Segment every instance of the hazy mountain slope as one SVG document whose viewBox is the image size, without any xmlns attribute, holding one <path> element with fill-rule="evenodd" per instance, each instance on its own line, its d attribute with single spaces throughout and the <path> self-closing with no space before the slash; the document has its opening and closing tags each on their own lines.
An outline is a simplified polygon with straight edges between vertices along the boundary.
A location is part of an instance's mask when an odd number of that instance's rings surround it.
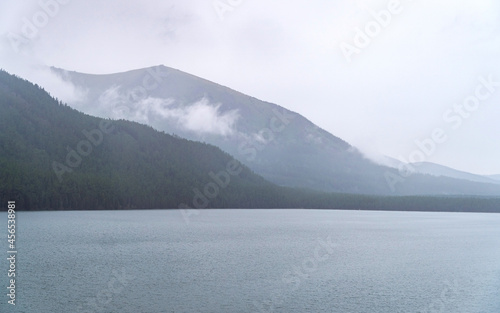
<svg viewBox="0 0 500 313">
<path fill-rule="evenodd" d="M 500 181 L 500 175 L 491 175 L 487 176 L 487 177 L 497 181 Z"/>
<path fill-rule="evenodd" d="M 500 183 L 500 182 L 492 178 L 487 177 L 479 175 L 472 174 L 467 172 L 457 170 L 452 168 L 437 164 L 429 162 L 422 162 L 418 163 L 413 163 L 411 164 L 415 169 L 418 173 L 427 174 L 435 176 L 444 176 L 448 177 L 476 182 L 487 183 Z"/>
<path fill-rule="evenodd" d="M 64 73 L 72 82 L 88 91 L 87 98 L 83 103 L 72 103 L 71 105 L 89 113 L 105 117 L 119 117 L 146 123 L 158 129 L 190 139 L 212 143 L 240 159 L 258 173 L 279 184 L 314 188 L 326 190 L 353 191 L 360 188 L 349 183 L 342 174 L 354 171 L 352 167 L 357 162 L 364 166 L 367 162 L 345 142 L 322 130 L 301 116 L 273 104 L 264 102 L 216 84 L 179 71 L 161 66 L 154 68 L 109 75 L 89 75 L 70 72 Z M 145 78 L 159 76 L 160 80 L 150 79 L 151 85 L 158 83 L 158 87 L 144 92 L 133 92 L 143 88 Z M 216 123 L 228 125 L 226 129 L 217 129 Z M 198 111 L 182 109 L 197 106 Z M 330 176 L 337 176 L 334 182 Z M 201 120 L 202 116 L 210 121 Z M 347 158 L 349 164 L 344 163 Z"/>
<path fill-rule="evenodd" d="M 145 123 L 168 133 L 174 133 L 186 138 L 213 144 L 234 156 L 263 177 L 279 185 L 308 188 L 325 191 L 374 194 L 500 194 L 496 187 L 484 185 L 472 185 L 467 182 L 442 180 L 434 177 L 415 175 L 404 179 L 392 190 L 386 180 L 386 173 L 398 175 L 396 170 L 376 164 L 366 159 L 352 146 L 318 127 L 303 117 L 274 104 L 265 102 L 189 74 L 163 66 L 157 66 L 123 73 L 100 75 L 85 74 L 54 69 L 60 75 L 86 93 L 86 97 L 80 101 L 75 101 L 69 105 L 88 113 L 104 117 L 123 118 Z"/>
<path fill-rule="evenodd" d="M 474 174 L 462 171 L 435 163 L 429 162 L 420 162 L 408 164 L 391 157 L 385 156 L 380 160 L 386 165 L 393 168 L 406 168 L 412 171 L 412 172 L 426 175 L 430 175 L 436 177 L 445 177 L 463 180 L 466 180 L 470 182 L 476 182 L 490 184 L 496 184 L 500 183 L 500 175 L 496 175 L 486 176 Z M 494 178 L 497 176 L 497 179 Z"/>
</svg>

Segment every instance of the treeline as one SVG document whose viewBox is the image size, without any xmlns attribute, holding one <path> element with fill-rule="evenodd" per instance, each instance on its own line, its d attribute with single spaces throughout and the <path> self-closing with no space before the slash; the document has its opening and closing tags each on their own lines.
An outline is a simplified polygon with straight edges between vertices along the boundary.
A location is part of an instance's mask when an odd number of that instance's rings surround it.
<svg viewBox="0 0 500 313">
<path fill-rule="evenodd" d="M 0 208 L 6 211 L 7 201 L 16 200 L 18 210 L 71 210 L 185 208 L 298 208 L 386 210 L 472 211 L 500 212 L 500 199 L 474 198 L 392 197 L 382 197 L 341 194 L 328 194 L 280 187 L 266 181 L 216 147 L 183 139 L 156 131 L 152 128 L 134 122 L 103 120 L 81 113 L 53 98 L 40 87 L 0 70 Z"/>
</svg>

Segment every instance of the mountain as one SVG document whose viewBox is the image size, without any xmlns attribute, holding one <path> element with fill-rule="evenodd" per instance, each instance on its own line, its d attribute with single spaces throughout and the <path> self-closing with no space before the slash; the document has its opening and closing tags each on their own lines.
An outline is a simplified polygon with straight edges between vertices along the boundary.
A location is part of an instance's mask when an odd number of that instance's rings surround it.
<svg viewBox="0 0 500 313">
<path fill-rule="evenodd" d="M 370 186 L 363 186 L 363 179 L 357 179 L 369 162 L 347 143 L 323 130 L 301 116 L 276 105 L 258 100 L 235 91 L 200 78 L 163 66 L 109 75 L 90 75 L 54 69 L 78 87 L 88 92 L 84 102 L 69 104 L 87 113 L 104 117 L 123 118 L 145 123 L 168 133 L 173 133 L 188 139 L 207 142 L 215 145 L 239 159 L 255 171 L 267 179 L 281 185 L 331 191 L 355 192 L 368 190 Z"/>
<path fill-rule="evenodd" d="M 164 66 L 157 66 L 121 73 L 98 75 L 80 73 L 53 68 L 55 72 L 86 96 L 68 104 L 86 113 L 106 118 L 122 118 L 147 124 L 157 129 L 192 140 L 210 143 L 232 155 L 258 174 L 277 185 L 333 192 L 391 195 L 444 195 L 455 194 L 500 195 L 499 187 L 484 183 L 480 184 L 461 180 L 417 174 L 406 177 L 393 168 L 376 164 L 366 158 L 353 146 L 318 127 L 302 116 L 277 105 L 256 99 L 210 81 Z M 354 128 L 357 121 L 352 121 Z"/>
<path fill-rule="evenodd" d="M 280 187 L 267 181 L 215 146 L 191 141 L 157 131 L 151 127 L 128 121 L 97 118 L 80 112 L 53 98 L 39 86 L 0 70 L 0 202 L 15 201 L 18 210 L 68 210 L 181 208 L 186 209 L 221 208 L 291 208 L 440 211 L 500 212 L 500 197 L 388 197 L 318 192 Z M 181 211 L 183 216 L 194 214 Z"/>
<path fill-rule="evenodd" d="M 500 181 L 500 175 L 491 175 L 487 176 L 487 177 L 497 181 Z"/>
<path fill-rule="evenodd" d="M 500 183 L 500 175 L 496 175 L 486 176 L 474 174 L 467 172 L 462 171 L 438 164 L 429 162 L 419 162 L 407 164 L 396 159 L 389 157 L 385 156 L 381 159 L 384 164 L 393 168 L 407 167 L 411 172 L 438 177 L 446 177 L 475 182 L 491 184 L 496 184 Z"/>
<path fill-rule="evenodd" d="M 419 173 L 424 174 L 428 174 L 434 176 L 444 176 L 459 179 L 471 181 L 475 182 L 499 184 L 500 180 L 496 180 L 492 177 L 488 177 L 457 170 L 452 168 L 437 164 L 429 162 L 420 162 L 418 163 L 412 163 L 411 166 Z"/>
<path fill-rule="evenodd" d="M 21 202 L 18 206 L 27 209 L 94 209 L 177 208 L 184 203 L 189 207 L 270 207 L 281 204 L 277 201 L 283 197 L 282 190 L 257 175 L 226 153 L 214 146 L 191 141 L 159 132 L 150 127 L 133 122 L 104 120 L 81 113 L 54 99 L 40 87 L 0 70 L 0 192 L 2 203 L 15 199 Z"/>
</svg>

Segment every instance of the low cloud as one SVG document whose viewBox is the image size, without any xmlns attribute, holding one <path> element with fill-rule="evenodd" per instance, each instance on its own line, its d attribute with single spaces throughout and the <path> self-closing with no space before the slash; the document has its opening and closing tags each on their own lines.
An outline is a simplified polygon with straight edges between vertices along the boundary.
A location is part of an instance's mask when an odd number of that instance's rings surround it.
<svg viewBox="0 0 500 313">
<path fill-rule="evenodd" d="M 114 85 L 101 94 L 98 100 L 98 112 L 93 112 L 99 115 L 107 115 L 112 118 L 133 120 L 134 121 L 151 125 L 155 124 L 159 121 L 175 125 L 178 129 L 195 133 L 199 135 L 214 135 L 227 136 L 235 133 L 235 125 L 240 117 L 238 110 L 222 111 L 220 103 L 214 104 L 207 99 L 203 98 L 194 103 L 186 105 L 181 105 L 171 98 L 166 99 L 151 97 L 137 101 L 131 101 L 120 88 L 122 87 Z"/>
<path fill-rule="evenodd" d="M 88 93 L 88 91 L 75 86 L 68 80 L 64 78 L 64 73 L 57 73 L 34 56 L 27 53 L 23 54 L 14 52 L 5 38 L 0 38 L 0 67 L 9 73 L 14 74 L 33 83 L 37 84 L 43 88 L 53 96 L 66 103 L 76 104 L 85 101 Z"/>
<path fill-rule="evenodd" d="M 174 120 L 180 128 L 200 134 L 210 134 L 226 136 L 233 134 L 235 124 L 239 118 L 239 114 L 237 110 L 221 112 L 221 104 L 211 104 L 208 99 L 204 98 L 193 104 L 181 107 L 172 108 L 174 101 L 171 99 L 167 99 L 149 98 L 141 101 L 141 107 L 150 109 L 148 113 L 153 113 L 158 115 L 167 120 Z"/>
<path fill-rule="evenodd" d="M 88 91 L 76 86 L 56 73 L 52 71 L 50 67 L 30 64 L 29 63 L 22 66 L 22 70 L 15 73 L 22 78 L 27 80 L 40 86 L 54 97 L 65 103 L 69 103 L 77 105 L 85 101 L 88 95 Z M 4 69 L 9 72 L 13 73 L 8 66 Z"/>
<path fill-rule="evenodd" d="M 131 119 L 138 122 L 142 122 L 142 119 L 132 115 L 132 112 L 137 112 L 137 108 L 132 102 L 128 101 L 127 97 L 121 92 L 121 87 L 117 85 L 114 85 L 101 94 L 97 100 L 98 106 L 99 107 L 95 108 L 94 115 L 98 111 L 104 112 L 105 116 L 115 119 Z"/>
<path fill-rule="evenodd" d="M 76 104 L 85 102 L 87 98 L 88 94 L 88 90 L 78 87 L 71 83 L 69 79 L 66 78 L 66 73 L 58 74 L 51 70 L 50 68 L 44 67 L 42 71 L 39 72 L 40 78 L 39 80 L 43 82 L 43 86 L 54 96 L 58 98 L 62 101 L 66 103 L 71 103 Z"/>
</svg>

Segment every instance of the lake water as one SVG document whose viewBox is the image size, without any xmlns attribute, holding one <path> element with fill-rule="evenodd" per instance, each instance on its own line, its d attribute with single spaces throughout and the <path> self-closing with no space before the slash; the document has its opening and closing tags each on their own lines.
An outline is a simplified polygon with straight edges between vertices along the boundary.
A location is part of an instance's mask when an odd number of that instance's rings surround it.
<svg viewBox="0 0 500 313">
<path fill-rule="evenodd" d="M 0 277 L 4 291 L 0 306 L 0 312 L 33 312 L 37 313 L 96 312 L 144 313 L 155 312 L 358 312 L 374 313 L 411 312 L 500 313 L 500 214 L 384 212 L 298 210 L 206 210 L 186 218 L 178 211 L 19 212 L 17 218 L 17 306 L 6 305 L 7 265 L 6 257 L 2 257 Z M 1 213 L 0 224 L 6 233 L 6 213 Z M 7 239 L 2 236 L 4 254 L 7 249 Z"/>
</svg>

